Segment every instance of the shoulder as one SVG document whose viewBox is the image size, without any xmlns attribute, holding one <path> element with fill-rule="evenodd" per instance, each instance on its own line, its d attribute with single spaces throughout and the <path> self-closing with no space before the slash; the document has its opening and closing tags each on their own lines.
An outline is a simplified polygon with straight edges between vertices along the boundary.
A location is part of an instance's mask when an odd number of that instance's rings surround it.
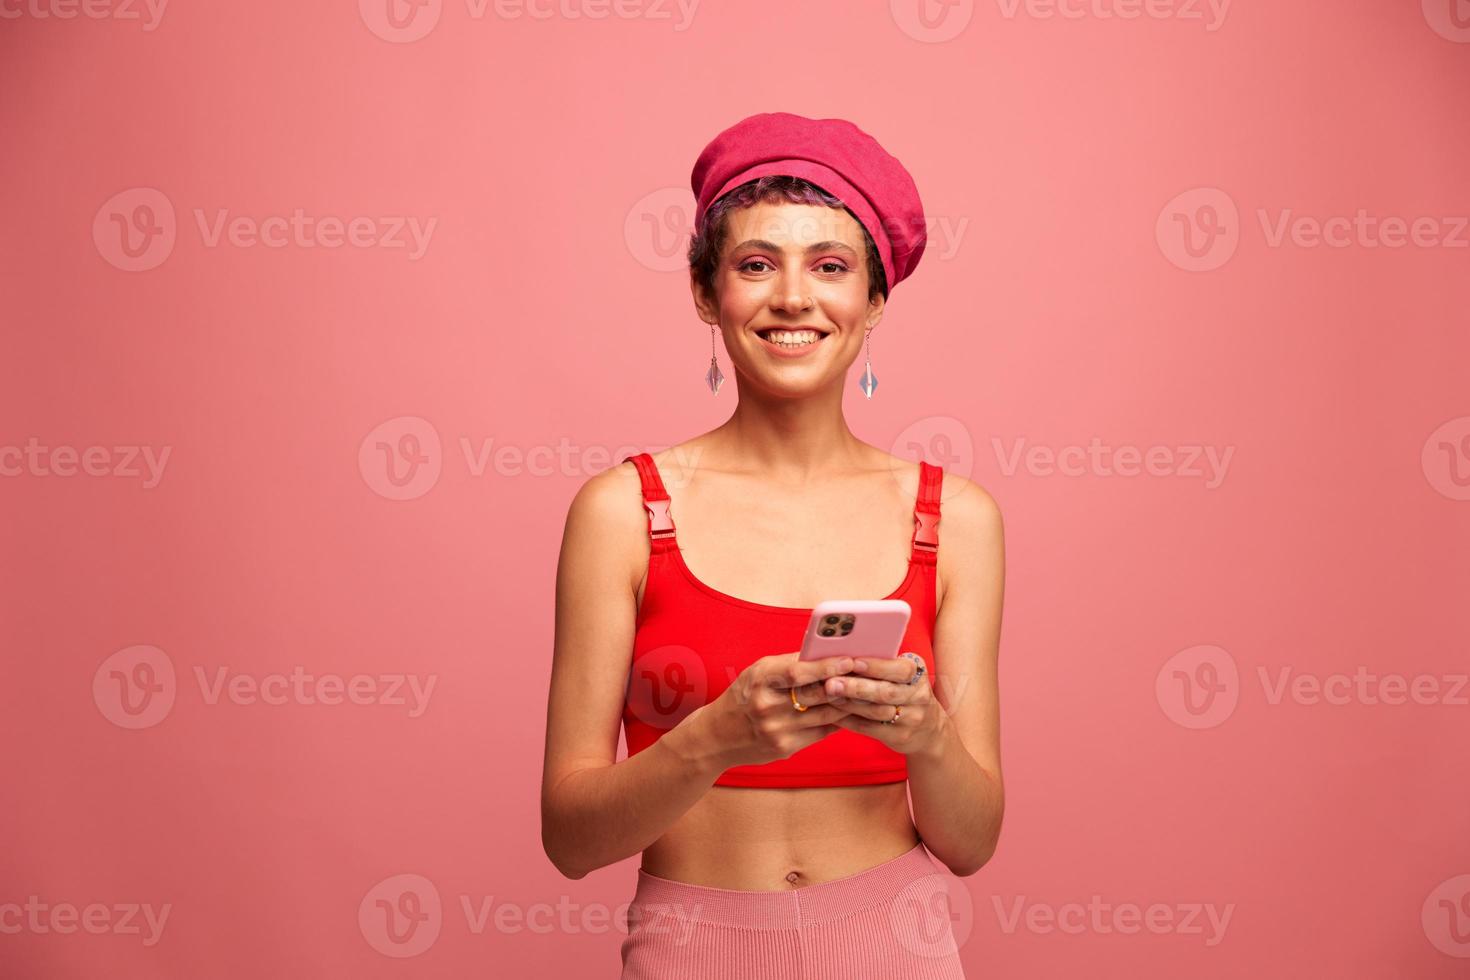
<svg viewBox="0 0 1470 980">
<path fill-rule="evenodd" d="M 635 531 L 646 529 L 644 511 L 641 505 L 642 494 L 640 476 L 633 462 L 627 461 L 614 464 L 588 478 L 577 491 L 568 507 L 567 524 L 606 532 Z"/>
<path fill-rule="evenodd" d="M 946 532 L 966 538 L 977 539 L 1001 534 L 1002 529 L 1002 515 L 997 501 L 983 486 L 962 475 L 942 469 L 942 479 L 940 492 L 941 540 Z M 885 453 L 887 467 L 896 477 L 908 499 L 917 499 L 921 468 L 919 462 Z"/>
<path fill-rule="evenodd" d="M 998 502 L 983 486 L 962 475 L 946 471 L 943 475 L 941 494 L 941 525 L 948 533 L 957 533 L 964 539 L 977 544 L 993 538 L 999 538 L 1003 533 L 1003 518 Z"/>
</svg>

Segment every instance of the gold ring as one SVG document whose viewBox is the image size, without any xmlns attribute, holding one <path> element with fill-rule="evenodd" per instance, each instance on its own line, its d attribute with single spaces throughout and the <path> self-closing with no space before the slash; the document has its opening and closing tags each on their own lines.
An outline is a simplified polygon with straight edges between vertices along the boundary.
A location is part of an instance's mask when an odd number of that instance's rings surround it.
<svg viewBox="0 0 1470 980">
<path fill-rule="evenodd" d="M 797 700 L 795 689 L 794 687 L 789 690 L 791 701 L 796 710 L 803 712 L 807 711 L 808 707 L 800 704 Z"/>
<path fill-rule="evenodd" d="M 885 724 L 894 724 L 898 719 L 901 713 L 901 705 L 894 704 L 895 712 L 893 717 L 881 723 Z"/>
</svg>

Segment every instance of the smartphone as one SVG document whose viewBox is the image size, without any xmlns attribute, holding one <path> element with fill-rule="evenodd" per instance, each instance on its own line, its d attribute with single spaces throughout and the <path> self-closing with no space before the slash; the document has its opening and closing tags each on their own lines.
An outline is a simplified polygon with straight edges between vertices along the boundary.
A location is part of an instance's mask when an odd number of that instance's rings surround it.
<svg viewBox="0 0 1470 980">
<path fill-rule="evenodd" d="M 813 608 L 799 657 L 800 661 L 839 656 L 878 658 L 892 658 L 898 656 L 912 609 L 904 600 L 886 599 L 882 600 L 827 600 Z"/>
</svg>

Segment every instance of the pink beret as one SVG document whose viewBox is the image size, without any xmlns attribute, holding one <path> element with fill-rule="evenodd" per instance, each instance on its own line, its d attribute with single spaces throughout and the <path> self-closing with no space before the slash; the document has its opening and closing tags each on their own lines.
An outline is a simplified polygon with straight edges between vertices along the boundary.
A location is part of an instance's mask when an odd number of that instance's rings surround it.
<svg viewBox="0 0 1470 980">
<path fill-rule="evenodd" d="M 922 204 L 915 183 L 903 165 L 867 133 L 843 119 L 814 119 L 777 111 L 749 116 L 717 135 L 700 153 L 690 177 L 696 200 L 695 224 L 697 228 L 709 206 L 724 193 L 759 176 L 779 174 L 805 179 L 840 199 L 872 236 L 883 264 L 889 290 L 913 272 L 923 253 L 927 238 Z"/>
</svg>

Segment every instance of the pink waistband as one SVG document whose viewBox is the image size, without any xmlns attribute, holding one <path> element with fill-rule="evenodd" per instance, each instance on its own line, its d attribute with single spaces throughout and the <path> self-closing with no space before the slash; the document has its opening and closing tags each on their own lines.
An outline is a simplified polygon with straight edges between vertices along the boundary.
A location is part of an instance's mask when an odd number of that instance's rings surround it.
<svg viewBox="0 0 1470 980">
<path fill-rule="evenodd" d="M 906 853 L 881 864 L 849 876 L 799 888 L 770 891 L 756 891 L 725 889 L 674 881 L 638 869 L 638 883 L 628 916 L 662 914 L 685 920 L 755 928 L 793 928 L 804 924 L 834 920 L 855 912 L 891 901 L 911 883 L 928 875 L 945 873 L 920 842 Z"/>
</svg>

